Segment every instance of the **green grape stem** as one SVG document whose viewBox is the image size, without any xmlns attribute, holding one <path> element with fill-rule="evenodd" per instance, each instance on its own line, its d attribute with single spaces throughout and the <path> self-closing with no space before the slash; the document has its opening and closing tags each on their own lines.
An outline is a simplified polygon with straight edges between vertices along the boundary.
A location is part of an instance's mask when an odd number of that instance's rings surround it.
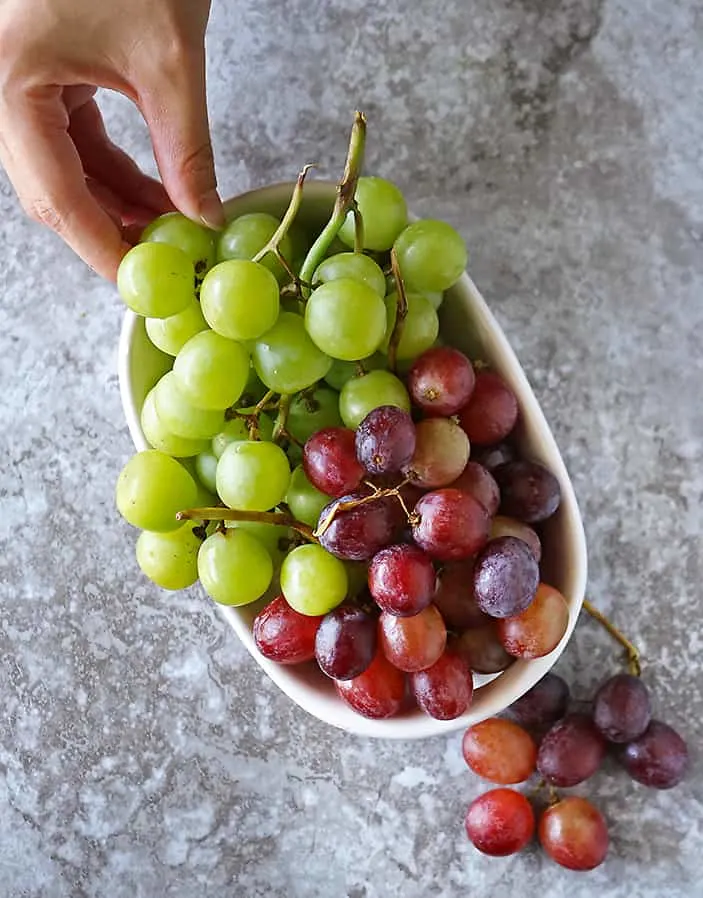
<svg viewBox="0 0 703 898">
<path fill-rule="evenodd" d="M 396 284 L 397 304 L 396 318 L 393 330 L 389 342 L 388 352 L 389 368 L 394 374 L 397 370 L 397 356 L 398 348 L 402 334 L 404 323 L 408 313 L 407 297 L 403 280 L 399 268 L 395 247 L 391 251 L 391 263 L 392 273 Z"/>
<path fill-rule="evenodd" d="M 310 527 L 299 521 L 289 514 L 278 512 L 265 512 L 247 511 L 222 507 L 205 507 L 183 510 L 177 513 L 176 518 L 182 520 L 219 521 L 256 522 L 286 527 L 295 530 L 308 541 L 314 543 L 318 542 Z"/>
<path fill-rule="evenodd" d="M 609 634 L 618 642 L 622 645 L 627 654 L 629 672 L 634 676 L 641 677 L 641 667 L 640 652 L 632 642 L 626 638 L 622 632 L 616 628 L 604 614 L 594 607 L 588 599 L 585 599 L 583 603 L 584 610 L 595 620 L 604 627 Z"/>
<path fill-rule="evenodd" d="M 363 218 L 357 202 L 355 200 L 352 207 L 354 218 L 355 229 L 354 234 L 354 253 L 362 253 L 364 249 L 364 231 Z"/>
<path fill-rule="evenodd" d="M 270 253 L 274 254 L 294 281 L 295 276 L 288 263 L 282 255 L 279 248 L 281 242 L 287 234 L 299 211 L 302 203 L 304 184 L 307 175 L 311 168 L 315 168 L 314 164 L 306 164 L 299 174 L 291 198 L 289 205 L 283 217 L 279 226 L 265 246 L 254 256 L 252 261 L 259 262 Z"/>
<path fill-rule="evenodd" d="M 282 438 L 300 447 L 302 446 L 299 440 L 292 436 L 287 428 L 287 422 L 293 397 L 290 395 L 282 395 L 279 402 L 277 418 L 273 430 L 272 441 L 277 444 Z"/>
</svg>

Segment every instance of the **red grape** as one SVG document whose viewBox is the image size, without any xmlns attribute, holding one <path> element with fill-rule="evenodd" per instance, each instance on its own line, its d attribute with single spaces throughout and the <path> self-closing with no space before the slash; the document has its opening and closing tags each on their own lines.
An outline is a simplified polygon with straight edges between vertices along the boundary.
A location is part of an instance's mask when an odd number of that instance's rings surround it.
<svg viewBox="0 0 703 898">
<path fill-rule="evenodd" d="M 605 755 L 606 745 L 605 741 L 587 714 L 575 712 L 569 714 L 553 726 L 541 741 L 537 757 L 537 770 L 546 781 L 558 787 L 571 787 L 587 779 L 594 774 L 599 767 Z"/>
<path fill-rule="evenodd" d="M 515 394 L 500 376 L 491 371 L 480 371 L 476 376 L 475 386 L 468 403 L 459 413 L 459 419 L 462 427 L 467 434 L 471 442 L 477 445 L 491 446 L 506 438 L 516 424 L 518 413 L 518 404 Z"/>
<path fill-rule="evenodd" d="M 547 519 L 557 510 L 561 499 L 560 485 L 556 477 L 545 467 L 537 463 L 529 461 L 514 461 L 499 466 L 492 472 L 500 489 L 501 499 L 501 513 L 527 523 L 536 523 Z"/>
<path fill-rule="evenodd" d="M 484 507 L 472 496 L 459 490 L 451 489 L 442 489 L 425 494 L 415 506 L 414 511 L 418 518 L 412 526 L 413 540 L 434 558 L 443 561 L 453 561 L 466 559 L 475 554 L 487 541 L 490 528 L 490 518 Z"/>
<path fill-rule="evenodd" d="M 370 664 L 376 652 L 377 640 L 377 623 L 375 618 L 357 606 L 343 605 L 325 615 L 316 634 L 315 645 L 315 656 L 322 671 L 330 677 L 337 680 L 351 679 L 361 674 Z"/>
<path fill-rule="evenodd" d="M 400 670 L 410 672 L 424 670 L 430 667 L 440 658 L 446 646 L 447 634 L 445 625 L 439 612 L 434 606 L 430 605 L 418 614 L 411 617 L 399 617 L 383 612 L 380 618 L 380 633 L 383 650 L 389 661 Z"/>
<path fill-rule="evenodd" d="M 476 498 L 486 509 L 490 516 L 496 515 L 500 502 L 500 494 L 496 481 L 486 468 L 474 461 L 469 461 L 461 474 L 450 486 L 451 488 L 463 490 Z"/>
<path fill-rule="evenodd" d="M 339 510 L 328 527 L 318 537 L 321 545 L 330 553 L 343 560 L 364 561 L 371 559 L 379 550 L 393 542 L 398 526 L 398 501 L 391 498 L 382 498 L 351 509 Z M 326 521 L 333 508 L 338 508 L 344 503 L 359 500 L 368 494 L 355 493 L 334 500 L 323 509 L 319 519 L 318 528 Z"/>
<path fill-rule="evenodd" d="M 651 708 L 648 690 L 640 678 L 626 673 L 621 673 L 610 678 L 599 688 L 594 699 L 593 718 L 596 726 L 607 740 L 616 743 L 629 742 L 641 736 L 647 728 L 651 719 Z"/>
<path fill-rule="evenodd" d="M 491 539 L 497 538 L 503 536 L 511 536 L 523 540 L 530 548 L 537 561 L 541 560 L 542 549 L 540 539 L 535 530 L 528 525 L 515 519 L 499 515 L 493 518 L 491 529 Z"/>
<path fill-rule="evenodd" d="M 470 449 L 469 441 L 461 428 L 450 419 L 442 418 L 427 418 L 416 425 L 416 447 L 412 457 L 403 470 L 419 486 L 429 488 L 445 486 L 451 483 L 463 472 L 469 459 Z"/>
<path fill-rule="evenodd" d="M 282 664 L 295 664 L 312 660 L 315 656 L 315 638 L 323 617 L 302 615 L 293 609 L 281 594 L 264 607 L 257 615 L 253 623 L 253 637 L 258 649 L 264 657 Z"/>
<path fill-rule="evenodd" d="M 509 710 L 512 716 L 521 724 L 528 727 L 538 727 L 555 722 L 565 714 L 570 695 L 569 687 L 565 680 L 557 675 L 549 672 L 539 682 L 510 706 Z"/>
<path fill-rule="evenodd" d="M 458 655 L 446 650 L 430 668 L 410 674 L 410 681 L 415 699 L 419 707 L 428 715 L 438 720 L 451 720 L 464 714 L 470 705 L 473 693 L 473 682 L 471 673 L 465 661 Z"/>
<path fill-rule="evenodd" d="M 633 779 L 646 786 L 659 789 L 668 789 L 677 785 L 683 778 L 688 768 L 689 755 L 686 743 L 674 729 L 666 724 L 657 720 L 652 720 L 647 729 L 639 738 L 622 746 L 618 754 L 619 761 Z"/>
<path fill-rule="evenodd" d="M 566 632 L 569 619 L 569 610 L 565 599 L 558 590 L 546 584 L 539 584 L 535 597 L 527 609 L 517 616 L 498 621 L 499 637 L 506 651 L 513 656 L 525 659 L 532 659 L 545 656 L 556 648 Z"/>
<path fill-rule="evenodd" d="M 498 788 L 486 792 L 473 801 L 468 810 L 465 819 L 465 826 L 468 838 L 477 849 L 486 855 L 499 857 L 508 856 L 521 850 L 532 838 L 535 828 L 534 812 L 527 798 L 519 792 L 505 788 Z"/>
<path fill-rule="evenodd" d="M 517 454 L 515 449 L 510 443 L 502 442 L 495 446 L 489 447 L 472 446 L 472 459 L 483 466 L 491 473 L 499 466 L 517 459 Z"/>
<path fill-rule="evenodd" d="M 494 674 L 504 670 L 515 660 L 504 649 L 498 638 L 496 623 L 492 621 L 489 625 L 473 629 L 468 629 L 452 642 L 452 650 L 462 655 L 471 669 L 476 673 L 485 674 Z"/>
<path fill-rule="evenodd" d="M 407 544 L 397 544 L 383 549 L 375 555 L 369 568 L 368 577 L 369 589 L 374 599 L 382 610 L 400 616 L 416 615 L 432 602 L 435 589 L 436 577 L 434 567 L 428 555 L 416 546 Z"/>
<path fill-rule="evenodd" d="M 473 569 L 474 563 L 472 559 L 465 561 L 451 563 L 444 566 L 437 579 L 437 588 L 433 599 L 448 627 L 457 630 L 483 626 L 491 620 L 478 608 L 473 593 Z"/>
<path fill-rule="evenodd" d="M 320 430 L 308 439 L 303 450 L 303 467 L 308 480 L 320 491 L 330 496 L 339 498 L 357 488 L 364 475 L 364 469 L 357 459 L 355 447 L 355 433 L 351 429 L 340 427 L 331 427 Z"/>
<path fill-rule="evenodd" d="M 591 870 L 603 863 L 609 847 L 609 835 L 604 818 L 595 806 L 582 797 L 571 796 L 561 800 L 545 810 L 540 819 L 538 832 L 540 841 L 545 851 L 556 863 L 570 870 L 583 871 Z"/>
<path fill-rule="evenodd" d="M 539 566 L 527 544 L 522 540 L 507 536 L 490 541 L 482 550 L 476 558 L 473 577 L 474 594 L 477 605 L 483 612 L 495 618 L 511 618 L 524 612 L 534 599 L 539 583 Z"/>
<path fill-rule="evenodd" d="M 386 719 L 399 713 L 404 705 L 406 697 L 406 679 L 405 674 L 389 662 L 379 647 L 374 659 L 364 672 L 351 680 L 337 681 L 335 685 L 339 695 L 350 707 L 362 716 L 373 719 Z"/>
<path fill-rule="evenodd" d="M 497 784 L 506 785 L 520 783 L 528 779 L 535 770 L 537 747 L 529 733 L 517 724 L 501 718 L 491 718 L 468 728 L 463 737 L 462 748 L 464 759 L 471 770 L 483 778 Z"/>
<path fill-rule="evenodd" d="M 475 374 L 470 361 L 459 351 L 451 347 L 436 347 L 426 351 L 413 363 L 408 376 L 407 384 L 410 395 L 414 403 L 427 415 L 448 416 L 455 414 L 469 401 L 475 384 Z"/>
<path fill-rule="evenodd" d="M 415 426 L 408 412 L 394 406 L 380 406 L 370 412 L 360 423 L 355 436 L 356 455 L 359 461 L 368 472 L 374 475 L 383 475 L 397 473 L 411 460 L 416 448 L 416 435 Z"/>
</svg>

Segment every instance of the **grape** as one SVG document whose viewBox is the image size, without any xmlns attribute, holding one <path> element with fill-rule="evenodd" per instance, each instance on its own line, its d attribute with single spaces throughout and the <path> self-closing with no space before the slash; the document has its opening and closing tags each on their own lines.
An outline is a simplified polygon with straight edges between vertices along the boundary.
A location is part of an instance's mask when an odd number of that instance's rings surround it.
<svg viewBox="0 0 703 898">
<path fill-rule="evenodd" d="M 164 427 L 175 435 L 194 440 L 211 438 L 221 430 L 224 424 L 224 415 L 222 411 L 200 409 L 188 401 L 179 387 L 173 371 L 169 371 L 159 380 L 154 389 L 154 401 L 157 414 Z"/>
<path fill-rule="evenodd" d="M 245 417 L 235 417 L 225 423 L 220 432 L 213 437 L 211 443 L 212 452 L 218 460 L 224 451 L 232 442 L 245 441 L 249 439 L 249 427 Z M 269 415 L 261 413 L 258 416 L 258 425 L 260 440 L 268 442 L 272 441 L 274 423 Z M 242 414 L 253 411 L 253 409 L 243 409 Z"/>
<path fill-rule="evenodd" d="M 647 728 L 651 719 L 651 708 L 648 690 L 639 678 L 625 673 L 610 677 L 599 689 L 594 700 L 593 716 L 595 725 L 608 741 L 616 743 L 629 742 L 641 736 Z"/>
<path fill-rule="evenodd" d="M 689 755 L 686 743 L 678 733 L 668 725 L 657 720 L 651 720 L 647 729 L 640 737 L 624 745 L 619 749 L 618 758 L 623 767 L 634 780 L 648 787 L 660 789 L 669 789 L 679 784 L 687 771 L 689 763 Z"/>
<path fill-rule="evenodd" d="M 523 523 L 512 518 L 499 515 L 493 518 L 491 529 L 491 539 L 495 539 L 503 536 L 511 536 L 523 540 L 529 547 L 537 562 L 541 561 L 542 549 L 540 539 L 534 529 Z"/>
<path fill-rule="evenodd" d="M 410 677 L 413 693 L 419 707 L 428 715 L 438 720 L 453 720 L 465 713 L 471 704 L 473 692 L 473 684 L 471 672 L 463 659 L 450 651 L 445 651 L 430 668 L 412 673 Z"/>
<path fill-rule="evenodd" d="M 360 360 L 371 355 L 381 345 L 386 329 L 386 317 L 384 301 L 373 289 L 362 282 L 346 278 L 326 282 L 313 291 L 307 302 L 305 312 L 305 327 L 316 346 L 330 357 L 348 361 Z"/>
<path fill-rule="evenodd" d="M 313 277 L 313 285 L 344 279 L 350 279 L 365 284 L 382 298 L 386 295 L 386 283 L 384 274 L 378 264 L 368 256 L 361 253 L 340 253 L 328 258 L 320 264 Z"/>
<path fill-rule="evenodd" d="M 462 276 L 468 261 L 468 255 L 465 243 L 459 234 L 449 225 L 443 222 L 434 220 L 420 220 L 407 226 L 397 238 L 394 246 L 401 275 L 407 291 L 421 293 L 447 290 Z"/>
<path fill-rule="evenodd" d="M 120 295 L 125 304 L 137 314 L 153 318 L 166 318 L 183 311 L 194 297 L 195 283 L 195 272 L 192 262 L 182 250 L 164 243 L 150 243 L 135 245 L 123 258 L 118 269 L 117 284 Z"/>
<path fill-rule="evenodd" d="M 469 459 L 470 449 L 469 442 L 461 428 L 451 420 L 446 418 L 429 418 L 419 422 L 416 426 L 416 447 L 413 456 L 404 469 L 404 473 L 418 486 L 426 488 L 434 488 L 448 485 L 457 479 L 464 470 Z"/>
<path fill-rule="evenodd" d="M 256 340 L 275 325 L 280 309 L 278 282 L 272 273 L 261 264 L 245 260 L 232 259 L 219 264 L 206 275 L 201 287 L 200 298 L 203 315 L 212 329 L 221 336 L 234 340 Z"/>
<path fill-rule="evenodd" d="M 477 606 L 473 592 L 473 574 L 474 560 L 470 560 L 451 563 L 444 566 L 438 576 L 438 584 L 433 601 L 440 611 L 448 627 L 457 630 L 486 626 L 491 621 Z"/>
<path fill-rule="evenodd" d="M 373 370 L 361 377 L 351 379 L 343 386 L 340 396 L 340 412 L 345 425 L 353 429 L 357 428 L 363 419 L 375 408 L 388 405 L 399 407 L 409 413 L 411 409 L 410 399 L 404 385 L 396 376 L 387 371 Z"/>
<path fill-rule="evenodd" d="M 375 370 L 385 370 L 387 366 L 387 358 L 381 352 L 376 352 L 368 358 L 351 362 L 334 359 L 325 378 L 326 383 L 334 389 L 340 392 L 348 381 L 360 375 L 360 365 L 364 372 L 369 372 Z"/>
<path fill-rule="evenodd" d="M 174 315 L 163 318 L 145 318 L 145 328 L 150 340 L 157 348 L 168 355 L 175 356 L 191 337 L 200 332 L 207 329 L 208 325 L 202 314 L 200 302 L 193 297 L 182 311 Z"/>
<path fill-rule="evenodd" d="M 516 451 L 510 443 L 503 442 L 491 447 L 472 447 L 472 459 L 482 465 L 492 474 L 499 465 L 502 465 L 517 459 Z"/>
<path fill-rule="evenodd" d="M 405 675 L 388 661 L 379 647 L 373 660 L 363 673 L 351 680 L 339 681 L 335 684 L 338 695 L 354 710 L 359 714 L 370 719 L 385 719 L 396 715 L 403 708 L 406 692 Z"/>
<path fill-rule="evenodd" d="M 141 235 L 141 242 L 152 242 L 163 243 L 176 247 L 186 254 L 194 266 L 195 275 L 202 277 L 215 263 L 215 236 L 212 232 L 178 212 L 171 212 L 160 216 L 149 224 Z"/>
<path fill-rule="evenodd" d="M 290 481 L 290 469 L 287 457 L 281 448 L 272 443 L 259 441 L 233 442 L 224 450 L 217 464 L 216 479 L 217 491 L 223 502 L 231 508 L 254 511 L 265 511 L 275 507 L 284 500 Z"/>
<path fill-rule="evenodd" d="M 283 594 L 290 605 L 299 613 L 312 616 L 324 615 L 341 604 L 347 593 L 348 582 L 346 570 L 342 562 L 317 545 L 303 545 L 292 550 L 285 559 L 281 568 L 280 581 Z"/>
<path fill-rule="evenodd" d="M 118 511 L 130 524 L 141 529 L 157 532 L 168 532 L 183 525 L 176 518 L 177 512 L 190 508 L 195 500 L 197 491 L 195 481 L 178 461 L 156 450 L 148 450 L 135 454 L 124 466 L 117 480 L 115 496 Z"/>
<path fill-rule="evenodd" d="M 469 460 L 463 471 L 455 481 L 450 484 L 451 488 L 463 490 L 476 498 L 483 506 L 491 517 L 497 512 L 500 502 L 500 493 L 494 478 L 482 465 Z"/>
<path fill-rule="evenodd" d="M 559 483 L 556 477 L 542 465 L 529 461 L 514 461 L 496 467 L 493 473 L 501 493 L 501 513 L 527 523 L 536 523 L 547 519 L 556 511 L 560 504 L 561 494 Z"/>
<path fill-rule="evenodd" d="M 292 515 L 298 520 L 313 528 L 317 526 L 322 510 L 329 502 L 329 497 L 312 485 L 305 474 L 303 467 L 299 465 L 293 471 L 285 500 L 289 507 Z"/>
<path fill-rule="evenodd" d="M 400 190 L 391 182 L 381 178 L 365 176 L 358 179 L 355 198 L 362 217 L 364 236 L 364 249 L 378 251 L 388 251 L 407 223 L 407 210 L 405 200 Z M 353 213 L 349 213 L 339 233 L 339 238 L 348 246 L 353 246 L 355 241 L 355 227 Z"/>
<path fill-rule="evenodd" d="M 427 415 L 449 416 L 455 414 L 468 402 L 474 388 L 475 376 L 471 362 L 459 351 L 451 347 L 436 347 L 425 352 L 413 363 L 408 376 L 408 389 L 414 403 Z"/>
<path fill-rule="evenodd" d="M 138 564 L 143 573 L 153 582 L 164 589 L 173 590 L 184 589 L 194 584 L 198 579 L 197 558 L 201 541 L 193 532 L 194 525 L 189 522 L 177 529 L 164 533 L 158 533 L 145 531 L 140 534 L 136 546 L 136 556 Z"/>
<path fill-rule="evenodd" d="M 554 722 L 564 716 L 568 705 L 570 694 L 569 686 L 564 679 L 553 673 L 547 673 L 539 682 L 510 706 L 509 711 L 516 721 L 526 727 L 540 727 Z"/>
<path fill-rule="evenodd" d="M 339 394 L 329 388 L 317 388 L 312 394 L 303 393 L 296 396 L 291 403 L 286 423 L 286 429 L 293 438 L 303 444 L 314 434 L 323 429 L 343 426 L 339 410 Z"/>
<path fill-rule="evenodd" d="M 468 629 L 457 638 L 452 640 L 451 646 L 454 651 L 465 659 L 468 665 L 474 672 L 487 675 L 501 672 L 513 663 L 514 659 L 506 653 L 498 638 L 495 623 L 484 626 Z"/>
<path fill-rule="evenodd" d="M 382 406 L 373 410 L 361 421 L 356 432 L 355 443 L 357 458 L 369 473 L 375 475 L 384 475 L 398 473 L 412 459 L 416 445 L 416 431 L 411 416 L 405 411 L 395 406 Z"/>
<path fill-rule="evenodd" d="M 368 584 L 371 595 L 382 610 L 400 616 L 405 616 L 417 614 L 431 604 L 435 590 L 435 571 L 430 558 L 417 547 L 405 544 L 397 544 L 383 549 L 374 556 L 368 571 Z"/>
<path fill-rule="evenodd" d="M 370 559 L 380 550 L 394 541 L 394 537 L 397 530 L 397 501 L 389 498 L 384 498 L 350 509 L 338 511 L 330 524 L 319 536 L 320 543 L 331 553 L 341 559 L 351 561 L 365 561 Z M 353 493 L 330 502 L 321 512 L 318 527 L 328 518 L 333 509 L 345 503 L 359 500 L 367 494 Z"/>
<path fill-rule="evenodd" d="M 318 630 L 315 643 L 315 656 L 322 671 L 334 680 L 350 680 L 358 676 L 369 667 L 376 653 L 377 639 L 377 627 L 375 618 L 360 608 L 349 605 L 342 605 L 325 616 Z"/>
<path fill-rule="evenodd" d="M 256 538 L 242 529 L 233 528 L 212 534 L 203 542 L 198 555 L 198 574 L 203 587 L 209 596 L 217 603 L 230 606 L 240 606 L 250 604 L 263 596 L 270 586 L 273 576 L 273 562 L 268 551 Z"/>
<path fill-rule="evenodd" d="M 364 470 L 357 459 L 355 451 L 355 436 L 353 430 L 341 427 L 322 429 L 307 440 L 303 452 L 303 467 L 308 480 L 318 489 L 330 496 L 338 498 L 355 489 L 360 483 L 364 475 Z"/>
<path fill-rule="evenodd" d="M 491 446 L 498 443 L 510 434 L 516 423 L 518 415 L 518 405 L 516 396 L 500 376 L 490 371 L 480 371 L 476 376 L 474 389 L 468 402 L 459 413 L 460 423 L 472 443 L 476 445 Z"/>
<path fill-rule="evenodd" d="M 542 739 L 537 756 L 537 769 L 542 777 L 549 783 L 558 787 L 570 787 L 582 782 L 592 776 L 600 766 L 605 755 L 605 741 L 588 714 L 574 712 L 569 714 L 555 724 Z"/>
<path fill-rule="evenodd" d="M 262 383 L 257 374 L 252 361 L 250 359 L 250 367 L 246 385 L 243 393 L 238 402 L 240 408 L 246 408 L 253 407 L 267 394 L 267 387 Z M 248 347 L 251 348 L 251 343 Z"/>
<path fill-rule="evenodd" d="M 524 659 L 532 659 L 545 656 L 556 648 L 565 634 L 569 619 L 569 610 L 566 601 L 559 591 L 546 584 L 539 584 L 535 597 L 527 609 L 517 616 L 498 621 L 499 637 L 508 654 Z"/>
<path fill-rule="evenodd" d="M 424 295 L 409 293 L 407 297 L 407 314 L 404 320 L 400 338 L 397 344 L 396 355 L 397 360 L 412 361 L 433 345 L 439 333 L 439 319 L 433 306 Z M 383 352 L 388 353 L 390 341 L 395 325 L 397 316 L 398 296 L 394 293 L 385 298 L 385 311 L 386 317 L 385 336 L 380 345 Z"/>
<path fill-rule="evenodd" d="M 467 729 L 463 737 L 462 748 L 464 759 L 471 770 L 478 775 L 491 782 L 502 785 L 507 785 L 521 783 L 527 780 L 535 770 L 537 754 L 537 746 L 526 730 L 511 721 L 499 718 L 492 718 L 483 721 Z"/>
<path fill-rule="evenodd" d="M 189 403 L 199 408 L 215 410 L 223 410 L 233 405 L 240 397 L 248 380 L 250 364 L 247 351 L 242 344 L 224 337 L 207 329 L 197 334 L 189 340 L 176 356 L 173 371 L 179 390 Z"/>
<path fill-rule="evenodd" d="M 154 390 L 151 390 L 145 398 L 141 413 L 140 420 L 142 430 L 148 442 L 153 448 L 173 457 L 182 458 L 194 456 L 207 448 L 208 444 L 207 440 L 192 440 L 174 435 L 166 429 L 160 419 L 156 408 Z"/>
<path fill-rule="evenodd" d="M 253 359 L 257 374 L 261 380 L 269 389 L 282 394 L 292 394 L 307 389 L 319 380 L 323 379 L 331 367 L 331 359 L 318 349 L 307 334 L 303 318 L 299 315 L 282 311 L 276 323 L 255 345 L 253 351 Z"/>
<path fill-rule="evenodd" d="M 538 833 L 542 846 L 549 856 L 558 864 L 570 870 L 583 871 L 591 870 L 600 865 L 606 857 L 609 845 L 609 835 L 604 818 L 595 806 L 583 797 L 570 796 L 545 809 L 540 819 Z"/>
<path fill-rule="evenodd" d="M 533 838 L 535 827 L 534 813 L 527 798 L 522 794 L 508 788 L 497 788 L 489 791 L 476 798 L 469 807 L 465 820 L 465 828 L 469 839 L 476 848 L 484 854 L 496 857 L 504 857 L 520 851 Z"/>
<path fill-rule="evenodd" d="M 323 618 L 319 616 L 309 616 L 300 614 L 291 607 L 282 595 L 275 598 L 259 612 L 254 620 L 252 630 L 255 643 L 262 655 L 268 659 L 286 665 L 297 664 L 313 660 L 315 656 L 315 637 Z"/>
<path fill-rule="evenodd" d="M 217 249 L 218 261 L 239 260 L 252 260 L 269 242 L 280 225 L 280 221 L 273 216 L 266 213 L 259 212 L 242 215 L 230 222 L 220 234 Z M 282 285 L 291 279 L 274 254 L 269 252 L 263 258 L 260 264 L 268 268 Z M 279 245 L 279 249 L 284 258 L 289 261 L 293 258 L 293 250 L 290 235 L 285 235 Z"/>
<path fill-rule="evenodd" d="M 421 498 L 415 506 L 414 513 L 420 518 L 412 524 L 412 535 L 415 542 L 431 556 L 440 561 L 454 561 L 468 558 L 480 550 L 487 540 L 490 526 L 490 519 L 485 509 L 475 498 L 461 491 L 452 489 L 443 489 L 428 493 Z"/>
<path fill-rule="evenodd" d="M 383 611 L 380 618 L 380 633 L 383 650 L 387 658 L 395 667 L 406 672 L 413 672 L 425 670 L 437 662 L 445 649 L 447 638 L 446 628 L 440 613 L 434 606 L 430 605 L 416 615 L 409 617 L 399 617 Z"/>
<path fill-rule="evenodd" d="M 204 451 L 195 458 L 196 473 L 201 483 L 207 490 L 213 494 L 217 492 L 216 483 L 216 472 L 218 460 L 212 452 Z"/>
<path fill-rule="evenodd" d="M 485 546 L 476 559 L 473 578 L 474 594 L 477 605 L 483 612 L 495 618 L 512 618 L 524 612 L 534 600 L 539 582 L 539 566 L 527 544 L 521 540 L 508 536 L 492 540 Z"/>
<path fill-rule="evenodd" d="M 274 568 L 279 569 L 288 551 L 292 534 L 290 529 L 286 526 L 256 521 L 225 521 L 226 528 L 240 529 L 245 531 L 258 540 L 268 551 L 274 563 Z"/>
</svg>

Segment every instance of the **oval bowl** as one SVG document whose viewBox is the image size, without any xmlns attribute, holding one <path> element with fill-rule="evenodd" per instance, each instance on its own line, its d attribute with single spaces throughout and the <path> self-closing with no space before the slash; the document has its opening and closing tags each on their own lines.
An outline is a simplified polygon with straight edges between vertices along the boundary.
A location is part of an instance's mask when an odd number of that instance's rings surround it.
<svg viewBox="0 0 703 898">
<path fill-rule="evenodd" d="M 440 310 L 441 332 L 446 342 L 467 353 L 471 357 L 484 359 L 505 378 L 517 395 L 521 413 L 516 437 L 522 454 L 546 465 L 559 480 L 563 498 L 558 512 L 546 523 L 543 532 L 545 550 L 542 565 L 542 578 L 560 590 L 569 604 L 569 625 L 560 645 L 544 658 L 515 662 L 505 671 L 491 677 L 477 677 L 473 703 L 467 713 L 452 721 L 437 721 L 417 709 L 387 720 L 369 720 L 355 713 L 338 697 L 332 683 L 312 664 L 289 667 L 273 663 L 260 655 L 252 637 L 252 623 L 261 603 L 242 607 L 216 606 L 260 667 L 293 702 L 323 722 L 360 736 L 394 739 L 425 738 L 461 729 L 502 712 L 550 671 L 570 639 L 584 599 L 587 569 L 586 543 L 583 526 L 573 487 L 552 433 L 521 366 L 508 341 L 470 277 L 466 273 L 447 294 Z M 150 448 L 140 426 L 140 413 L 145 396 L 161 375 L 171 367 L 173 359 L 159 352 L 148 339 L 142 318 L 127 310 L 123 323 L 119 345 L 119 380 L 122 405 L 131 437 L 138 452 Z M 281 216 L 287 207 L 294 184 L 289 182 L 269 186 L 242 194 L 225 203 L 228 219 L 257 210 Z M 335 198 L 335 184 L 323 181 L 308 181 L 299 217 L 308 227 L 319 227 L 327 220 Z"/>
</svg>

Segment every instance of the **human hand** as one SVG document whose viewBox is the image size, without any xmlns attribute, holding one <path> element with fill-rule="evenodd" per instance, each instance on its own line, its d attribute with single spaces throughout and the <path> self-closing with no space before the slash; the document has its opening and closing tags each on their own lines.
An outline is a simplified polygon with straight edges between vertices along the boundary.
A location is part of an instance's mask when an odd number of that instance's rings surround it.
<svg viewBox="0 0 703 898">
<path fill-rule="evenodd" d="M 211 0 L 1 0 L 0 5 L 0 158 L 27 214 L 54 229 L 97 273 L 114 280 L 121 258 L 130 247 L 129 237 L 159 214 L 175 207 L 186 215 L 216 228 L 223 223 L 223 211 L 217 192 L 206 105 L 204 38 Z M 97 87 L 107 87 L 128 96 L 138 107 L 147 123 L 163 185 L 143 174 L 129 156 L 109 140 L 94 96 Z"/>
</svg>

